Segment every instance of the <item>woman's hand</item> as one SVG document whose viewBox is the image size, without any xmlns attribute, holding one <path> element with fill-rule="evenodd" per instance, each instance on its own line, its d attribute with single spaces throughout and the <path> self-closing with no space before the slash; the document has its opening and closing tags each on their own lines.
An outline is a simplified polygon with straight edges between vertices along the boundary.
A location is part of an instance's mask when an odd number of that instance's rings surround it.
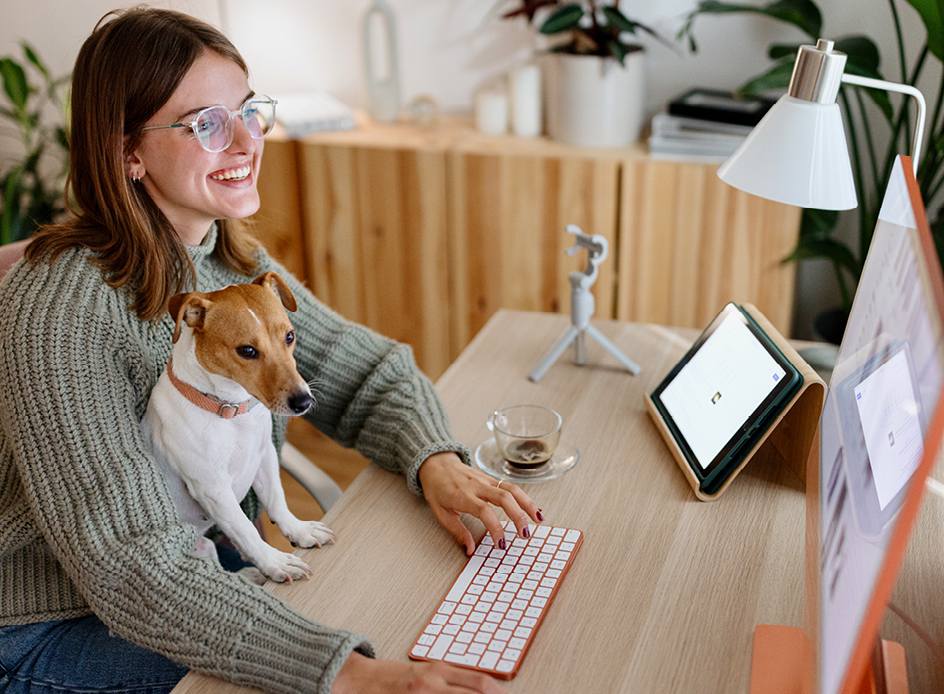
<svg viewBox="0 0 944 694">
<path fill-rule="evenodd" d="M 543 514 L 523 490 L 509 482 L 496 480 L 463 464 L 457 454 L 452 452 L 441 452 L 426 458 L 419 471 L 419 479 L 426 498 L 437 520 L 465 547 L 467 555 L 471 555 L 475 549 L 473 537 L 460 518 L 462 513 L 467 513 L 481 520 L 497 546 L 503 549 L 505 544 L 504 531 L 492 505 L 501 507 L 523 537 L 528 537 L 528 522 L 543 522 Z"/>
<path fill-rule="evenodd" d="M 396 694 L 400 693 L 429 694 L 505 694 L 505 690 L 492 678 L 482 673 L 454 667 L 439 662 L 409 662 L 374 660 L 353 651 L 347 659 L 336 677 L 331 690 L 332 694 Z"/>
</svg>

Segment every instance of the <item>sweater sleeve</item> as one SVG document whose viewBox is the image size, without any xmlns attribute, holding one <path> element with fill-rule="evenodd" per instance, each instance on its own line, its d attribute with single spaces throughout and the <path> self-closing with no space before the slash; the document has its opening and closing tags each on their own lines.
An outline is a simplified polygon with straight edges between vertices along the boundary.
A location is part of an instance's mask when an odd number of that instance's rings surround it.
<svg viewBox="0 0 944 694">
<path fill-rule="evenodd" d="M 305 417 L 321 431 L 346 447 L 353 448 L 385 469 L 405 474 L 410 490 L 421 494 L 418 472 L 423 461 L 436 452 L 455 451 L 466 465 L 471 464 L 471 451 L 453 438 L 444 408 L 432 383 L 416 365 L 411 347 L 382 336 L 361 325 L 346 320 L 325 306 L 283 268 L 267 256 L 262 256 L 260 272 L 273 270 L 286 280 L 297 300 L 298 311 L 289 315 L 297 334 L 295 355 L 299 372 L 312 384 L 316 407 Z"/>
<path fill-rule="evenodd" d="M 278 694 L 305 692 L 328 694 L 337 671 L 354 648 L 370 656 L 373 650 L 364 637 L 313 623 L 255 585 L 207 560 L 191 556 L 196 536 L 193 527 L 181 524 L 159 472 L 143 442 L 139 421 L 152 380 L 141 340 L 118 293 L 106 287 L 78 253 L 66 254 L 51 266 L 41 262 L 32 271 L 22 265 L 3 283 L 10 299 L 0 311 L 0 419 L 8 457 L 1 465 L 14 464 L 39 532 L 72 583 L 100 619 L 119 635 L 198 671 Z"/>
</svg>

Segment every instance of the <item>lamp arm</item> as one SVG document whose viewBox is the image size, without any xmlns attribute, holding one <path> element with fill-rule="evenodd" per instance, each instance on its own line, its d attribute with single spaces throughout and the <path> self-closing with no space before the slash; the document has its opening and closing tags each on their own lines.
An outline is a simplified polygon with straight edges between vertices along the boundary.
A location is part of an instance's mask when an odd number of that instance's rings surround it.
<svg viewBox="0 0 944 694">
<path fill-rule="evenodd" d="M 923 95 L 919 90 L 912 86 L 843 73 L 841 82 L 869 88 L 892 91 L 912 96 L 917 102 L 917 110 L 914 135 L 913 135 L 911 156 L 914 172 L 917 176 L 919 158 L 923 137 L 926 114 L 926 103 Z"/>
</svg>

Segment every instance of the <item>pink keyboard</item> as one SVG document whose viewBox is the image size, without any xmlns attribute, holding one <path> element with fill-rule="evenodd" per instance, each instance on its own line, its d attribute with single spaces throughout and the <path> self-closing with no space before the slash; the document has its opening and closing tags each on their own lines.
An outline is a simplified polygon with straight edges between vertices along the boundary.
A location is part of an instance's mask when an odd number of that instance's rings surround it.
<svg viewBox="0 0 944 694">
<path fill-rule="evenodd" d="M 564 578 L 582 541 L 582 531 L 556 527 L 529 525 L 531 536 L 528 540 L 517 535 L 515 526 L 509 521 L 504 524 L 506 551 L 496 547 L 490 535 L 485 536 L 415 643 L 410 652 L 412 660 L 436 660 L 484 672 L 497 678 L 508 680 L 514 677 Z"/>
</svg>

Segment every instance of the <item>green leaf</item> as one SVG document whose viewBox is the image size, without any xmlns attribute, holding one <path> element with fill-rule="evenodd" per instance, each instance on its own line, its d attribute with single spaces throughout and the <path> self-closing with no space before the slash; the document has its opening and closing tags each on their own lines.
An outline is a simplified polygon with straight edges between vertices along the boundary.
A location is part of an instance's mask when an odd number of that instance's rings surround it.
<svg viewBox="0 0 944 694">
<path fill-rule="evenodd" d="M 737 92 L 742 95 L 756 95 L 771 90 L 781 90 L 786 89 L 789 85 L 793 70 L 794 60 L 789 59 L 774 66 L 764 73 L 758 76 L 753 78 L 738 88 Z"/>
<path fill-rule="evenodd" d="M 615 38 L 609 38 L 606 43 L 611 55 L 619 61 L 621 65 L 625 65 L 625 58 L 628 52 L 625 46 Z"/>
<path fill-rule="evenodd" d="M 778 0 L 762 7 L 751 5 L 721 2 L 717 0 L 702 0 L 691 15 L 704 14 L 753 13 L 762 15 L 791 24 L 797 27 L 814 40 L 820 37 L 822 25 L 822 16 L 816 4 L 811 0 Z"/>
<path fill-rule="evenodd" d="M 804 208 L 801 219 L 800 236 L 808 238 L 819 238 L 828 237 L 833 231 L 839 219 L 839 212 L 835 210 L 824 210 L 812 208 Z"/>
<path fill-rule="evenodd" d="M 584 14 L 584 10 L 582 6 L 578 4 L 568 4 L 559 9 L 550 16 L 539 29 L 540 33 L 548 35 L 571 30 L 579 26 L 579 23 Z"/>
<path fill-rule="evenodd" d="M 800 44 L 772 44 L 768 50 L 768 57 L 774 60 L 779 60 L 789 58 L 794 61 L 798 52 Z"/>
<path fill-rule="evenodd" d="M 47 80 L 51 80 L 51 76 L 48 70 L 28 43 L 24 42 L 21 44 L 26 57 L 43 75 Z"/>
<path fill-rule="evenodd" d="M 925 26 L 927 33 L 927 43 L 929 51 L 940 60 L 944 61 L 944 2 L 940 0 L 906 0 L 910 5 L 917 11 Z"/>
<path fill-rule="evenodd" d="M 609 24 L 622 32 L 636 33 L 637 23 L 627 18 L 618 8 L 611 6 L 604 6 L 603 13 Z"/>
<path fill-rule="evenodd" d="M 867 37 L 858 35 L 837 39 L 835 43 L 835 50 L 845 53 L 848 57 L 845 69 L 847 73 L 874 79 L 885 80 L 879 71 L 880 59 L 879 49 L 873 41 Z M 866 93 L 881 110 L 890 124 L 894 117 L 894 110 L 887 92 L 883 90 L 878 90 L 848 85 L 848 88 L 865 89 Z"/>
<path fill-rule="evenodd" d="M 850 272 L 854 277 L 859 275 L 858 264 L 850 248 L 842 242 L 832 238 L 806 238 L 800 237 L 796 248 L 785 261 L 795 261 L 819 258 L 827 259 Z"/>
<path fill-rule="evenodd" d="M 4 58 L 0 60 L 0 74 L 3 80 L 3 87 L 5 92 L 16 109 L 20 111 L 25 109 L 27 100 L 30 92 L 25 73 L 22 67 L 10 58 Z"/>
<path fill-rule="evenodd" d="M 839 38 L 835 41 L 834 50 L 844 53 L 848 56 L 847 61 L 847 67 L 852 66 L 861 71 L 857 74 L 872 76 L 877 79 L 882 79 L 878 70 L 880 63 L 880 55 L 878 47 L 870 38 L 862 35 L 853 35 Z"/>
</svg>

